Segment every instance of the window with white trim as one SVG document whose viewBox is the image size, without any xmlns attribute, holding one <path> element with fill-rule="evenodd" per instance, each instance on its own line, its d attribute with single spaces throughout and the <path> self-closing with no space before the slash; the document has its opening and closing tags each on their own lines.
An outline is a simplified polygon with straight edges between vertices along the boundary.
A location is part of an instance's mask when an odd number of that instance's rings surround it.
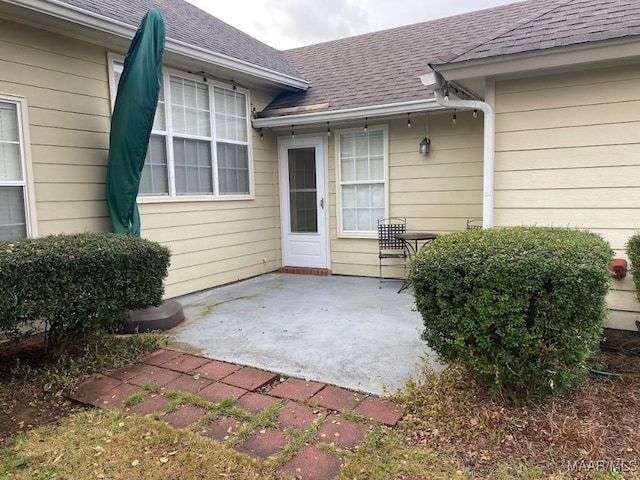
<svg viewBox="0 0 640 480">
<path fill-rule="evenodd" d="M 377 220 L 385 217 L 386 207 L 385 192 L 386 164 L 385 141 L 386 129 L 369 127 L 365 133 L 361 130 L 342 132 L 338 134 L 338 157 L 340 208 L 340 232 L 345 235 L 352 234 L 375 234 L 377 230 Z"/>
<path fill-rule="evenodd" d="M 21 105 L 17 102 L 7 101 L 0 97 L 0 241 L 17 239 L 25 237 L 29 234 L 27 191 L 25 152 L 22 132 Z"/>
<path fill-rule="evenodd" d="M 165 72 L 139 189 L 139 196 L 216 196 L 248 196 L 250 191 L 249 146 L 249 119 L 247 113 L 247 94 L 235 88 L 228 88 L 208 82 L 197 81 Z M 124 66 L 121 62 L 113 61 L 115 86 L 119 81 Z"/>
</svg>

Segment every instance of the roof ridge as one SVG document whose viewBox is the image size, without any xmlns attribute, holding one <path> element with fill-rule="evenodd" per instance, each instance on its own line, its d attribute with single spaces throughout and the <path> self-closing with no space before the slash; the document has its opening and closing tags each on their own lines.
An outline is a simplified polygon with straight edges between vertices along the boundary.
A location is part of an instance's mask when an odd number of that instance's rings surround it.
<svg viewBox="0 0 640 480">
<path fill-rule="evenodd" d="M 453 15 L 440 17 L 409 24 L 386 28 L 379 30 L 347 36 L 339 38 L 282 50 L 279 51 L 286 53 L 302 50 L 317 46 L 340 42 L 349 41 L 359 38 L 363 38 L 369 36 L 375 36 L 380 34 L 397 30 L 404 30 L 408 28 L 417 28 L 421 26 L 440 21 L 449 21 L 458 17 L 472 16 L 481 12 L 485 13 L 494 10 L 507 9 L 519 4 L 530 2 L 534 3 L 540 0 L 516 0 L 510 3 L 460 13 Z M 475 45 L 477 46 L 482 45 L 482 43 Z M 561 0 L 551 0 L 554 1 L 563 1 Z"/>
<path fill-rule="evenodd" d="M 438 63 L 434 60 L 440 60 L 444 63 L 454 62 L 458 58 L 505 35 L 533 22 L 546 15 L 573 2 L 575 0 L 550 0 L 557 3 L 539 14 L 533 14 L 525 19 L 509 27 L 497 32 L 496 35 L 491 38 L 485 39 L 481 42 L 474 45 L 463 51 L 456 52 L 452 51 L 450 56 L 445 57 L 441 56 L 428 63 Z M 540 0 L 525 0 L 534 4 Z"/>
</svg>

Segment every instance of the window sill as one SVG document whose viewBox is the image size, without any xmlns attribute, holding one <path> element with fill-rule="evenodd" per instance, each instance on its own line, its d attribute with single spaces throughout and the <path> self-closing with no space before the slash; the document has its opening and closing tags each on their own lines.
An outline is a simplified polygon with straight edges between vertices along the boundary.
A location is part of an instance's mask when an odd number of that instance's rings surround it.
<svg viewBox="0 0 640 480">
<path fill-rule="evenodd" d="M 172 197 L 170 196 L 138 196 L 136 201 L 140 204 L 174 203 L 201 202 L 214 202 L 237 201 L 246 201 L 255 200 L 255 196 L 252 194 L 250 195 L 227 195 L 223 196 L 203 195 L 179 196 Z"/>
<path fill-rule="evenodd" d="M 377 233 L 375 232 L 360 233 L 352 232 L 338 232 L 337 237 L 339 239 L 368 239 L 377 240 Z"/>
</svg>

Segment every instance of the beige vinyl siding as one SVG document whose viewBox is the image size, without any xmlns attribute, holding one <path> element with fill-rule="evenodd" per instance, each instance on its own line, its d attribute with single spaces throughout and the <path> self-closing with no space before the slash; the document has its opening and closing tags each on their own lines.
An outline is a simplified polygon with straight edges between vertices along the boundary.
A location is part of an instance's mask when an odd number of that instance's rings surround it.
<svg viewBox="0 0 640 480">
<path fill-rule="evenodd" d="M 142 226 L 142 236 L 169 246 L 172 252 L 171 268 L 166 283 L 166 296 L 173 297 L 240 280 L 276 270 L 282 266 L 276 149 L 276 137 L 268 131 L 264 132 L 264 139 L 260 140 L 258 133 L 252 129 L 254 199 L 238 200 L 188 201 L 168 201 L 160 203 L 139 203 Z M 260 110 L 271 99 L 266 94 L 254 90 L 251 94 L 251 102 Z"/>
<path fill-rule="evenodd" d="M 31 145 L 39 235 L 88 231 L 111 231 L 105 197 L 106 162 L 108 154 L 111 107 L 108 82 L 107 49 L 0 19 L 0 91 L 26 97 L 29 109 Z M 276 150 L 275 137 L 267 132 L 263 141 L 252 130 L 254 199 L 234 201 L 174 201 L 140 204 L 142 236 L 166 244 L 172 251 L 171 268 L 166 282 L 165 297 L 173 297 L 275 270 L 281 266 Z M 259 110 L 272 99 L 268 94 L 252 91 L 250 100 Z"/>
<path fill-rule="evenodd" d="M 369 120 L 369 125 L 386 124 L 389 128 L 388 184 L 389 216 L 407 218 L 407 230 L 443 233 L 464 229 L 468 218 L 482 216 L 482 140 L 483 122 L 481 117 L 473 118 L 470 112 L 457 112 L 457 123 L 453 125 L 451 114 L 429 115 L 428 124 L 431 142 L 429 154 L 425 156 L 418 154 L 418 145 L 426 133 L 427 119 L 425 114 L 415 114 L 411 115 L 412 129 L 407 128 L 406 117 L 376 121 Z M 329 138 L 329 194 L 331 270 L 337 274 L 369 276 L 378 276 L 377 239 L 337 238 L 335 136 Z"/>
<path fill-rule="evenodd" d="M 0 19 L 0 91 L 26 97 L 29 108 L 30 132 L 34 185 L 39 234 L 87 231 L 107 231 L 110 226 L 104 201 L 104 183 L 106 159 L 108 150 L 109 104 L 105 51 L 101 48 Z"/>
<path fill-rule="evenodd" d="M 617 257 L 625 257 L 625 245 L 629 237 L 640 228 L 640 87 L 640 65 L 630 65 L 601 69 L 496 82 L 495 224 L 499 226 L 529 224 L 567 226 L 588 229 L 599 233 L 610 242 Z M 608 299 L 611 312 L 609 327 L 635 329 L 633 321 L 640 309 L 640 304 L 634 299 L 632 278 L 628 276 L 623 281 L 613 280 L 613 289 Z"/>
</svg>

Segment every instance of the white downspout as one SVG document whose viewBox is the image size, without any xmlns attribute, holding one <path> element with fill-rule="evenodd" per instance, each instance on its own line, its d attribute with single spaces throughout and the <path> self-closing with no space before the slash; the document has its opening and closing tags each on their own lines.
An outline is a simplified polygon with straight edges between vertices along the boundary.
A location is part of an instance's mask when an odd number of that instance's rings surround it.
<svg viewBox="0 0 640 480">
<path fill-rule="evenodd" d="M 441 75 L 436 72 L 431 72 L 420 77 L 422 84 L 434 91 L 436 101 L 439 105 L 450 108 L 469 109 L 481 110 L 484 114 L 484 149 L 483 172 L 483 229 L 493 228 L 494 179 L 494 162 L 495 118 L 493 108 L 487 103 L 482 101 L 453 99 L 445 98 L 443 95 L 444 80 Z"/>
</svg>

